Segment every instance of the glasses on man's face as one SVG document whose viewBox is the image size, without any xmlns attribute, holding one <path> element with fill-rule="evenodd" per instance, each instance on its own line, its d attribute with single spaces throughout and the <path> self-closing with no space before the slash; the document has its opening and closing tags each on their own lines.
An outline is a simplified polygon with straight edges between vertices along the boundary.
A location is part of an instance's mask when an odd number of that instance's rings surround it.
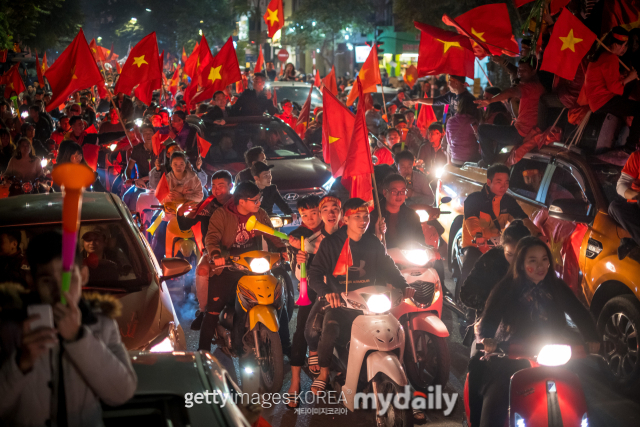
<svg viewBox="0 0 640 427">
<path fill-rule="evenodd" d="M 259 196 L 259 197 L 252 199 L 248 199 L 250 198 L 244 199 L 251 202 L 255 204 L 256 205 L 261 203 L 263 198 L 263 196 Z"/>
<path fill-rule="evenodd" d="M 402 190 L 390 190 L 390 194 L 395 197 L 396 196 L 401 195 L 406 196 L 408 192 L 408 190 L 406 189 Z"/>
</svg>

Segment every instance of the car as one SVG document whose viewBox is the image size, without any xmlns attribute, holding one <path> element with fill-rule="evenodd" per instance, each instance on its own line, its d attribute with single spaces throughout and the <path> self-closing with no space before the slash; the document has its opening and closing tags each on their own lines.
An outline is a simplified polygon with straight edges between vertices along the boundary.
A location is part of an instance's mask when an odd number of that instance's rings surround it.
<svg viewBox="0 0 640 427">
<path fill-rule="evenodd" d="M 106 427 L 139 426 L 226 426 L 247 427 L 251 425 L 248 419 L 257 419 L 257 413 L 252 411 L 237 397 L 241 392 L 224 367 L 208 352 L 184 352 L 180 351 L 155 353 L 133 351 L 129 353 L 138 381 L 138 385 L 135 394 L 129 401 L 117 407 L 103 406 L 103 420 Z M 206 397 L 195 399 L 198 393 L 208 395 L 209 404 L 205 402 Z M 229 399 L 221 405 L 223 395 Z M 219 404 L 213 404 L 214 394 Z"/>
<path fill-rule="evenodd" d="M 294 103 L 298 109 L 301 109 L 308 97 L 312 85 L 308 83 L 293 81 L 277 81 L 273 82 L 268 82 L 266 85 L 267 90 L 275 89 L 277 100 L 281 103 L 283 99 L 288 99 Z M 322 107 L 323 103 L 323 99 L 322 92 L 315 86 L 312 91 L 311 102 L 311 112 L 317 107 Z"/>
<path fill-rule="evenodd" d="M 86 252 L 84 245 L 80 247 L 89 267 L 89 280 L 83 291 L 110 294 L 122 303 L 122 311 L 117 320 L 122 340 L 127 349 L 157 351 L 171 349 L 186 350 L 186 340 L 168 291 L 165 281 L 186 273 L 191 269 L 187 261 L 173 258 L 165 258 L 159 265 L 149 244 L 136 225 L 126 206 L 116 195 L 109 193 L 86 192 L 83 196 L 78 244 L 83 245 L 82 234 L 92 230 L 107 235 L 105 239 L 104 259 L 91 258 Z M 52 230 L 62 230 L 62 212 L 63 194 L 53 193 L 10 197 L 0 200 L 0 233 L 10 230 L 19 230 L 22 236 L 21 248 L 26 251 L 31 237 Z"/>
<path fill-rule="evenodd" d="M 383 106 L 388 103 L 396 97 L 400 89 L 384 86 L 376 85 L 377 91 L 372 93 L 373 102 L 379 104 Z M 347 86 L 344 91 L 344 94 L 348 95 L 352 88 L 352 86 Z M 382 97 L 384 92 L 384 98 Z"/>
<path fill-rule="evenodd" d="M 301 197 L 313 194 L 321 196 L 327 193 L 333 182 L 329 166 L 316 157 L 295 132 L 288 125 L 278 118 L 266 115 L 250 117 L 229 117 L 225 124 L 207 127 L 206 138 L 212 145 L 204 160 L 204 167 L 209 175 L 218 170 L 227 170 L 234 176 L 247 167 L 244 160 L 244 152 L 250 148 L 258 145 L 264 147 L 268 163 L 275 166 L 271 171 L 273 179 L 283 197 L 295 212 L 297 200 Z M 221 142 L 228 145 L 230 150 L 223 153 L 219 147 Z"/>
<path fill-rule="evenodd" d="M 603 343 L 607 370 L 617 389 L 634 393 L 640 389 L 640 341 L 637 337 L 640 326 L 640 249 L 636 249 L 625 260 L 619 260 L 617 253 L 621 238 L 631 236 L 608 215 L 609 204 L 617 195 L 616 186 L 624 161 L 614 154 L 594 156 L 574 147 L 567 149 L 560 142 L 529 153 L 511 168 L 509 194 L 515 198 L 534 223 L 543 228 L 553 254 L 557 272 L 567 283 L 577 296 L 587 305 L 597 321 L 598 332 Z M 466 163 L 463 167 L 445 166 L 438 184 L 438 197 L 450 196 L 454 200 L 442 206 L 442 210 L 453 211 L 453 215 L 442 215 L 439 220 L 445 230 L 443 237 L 448 243 L 450 268 L 459 270 L 464 199 L 470 194 L 479 190 L 486 181 L 486 170 L 473 163 Z"/>
</svg>

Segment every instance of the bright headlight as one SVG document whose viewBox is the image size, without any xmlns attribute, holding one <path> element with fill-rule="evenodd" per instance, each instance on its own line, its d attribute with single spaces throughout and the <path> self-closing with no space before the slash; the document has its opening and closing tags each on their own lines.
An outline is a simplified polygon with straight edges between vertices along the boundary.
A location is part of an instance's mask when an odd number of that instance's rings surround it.
<svg viewBox="0 0 640 427">
<path fill-rule="evenodd" d="M 418 214 L 421 223 L 426 222 L 429 220 L 429 216 L 426 210 L 416 210 L 417 215 Z"/>
<path fill-rule="evenodd" d="M 166 337 L 164 340 L 154 346 L 150 349 L 150 352 L 171 352 L 174 350 L 174 346 L 169 337 Z"/>
<path fill-rule="evenodd" d="M 376 313 L 382 313 L 386 312 L 391 309 L 391 302 L 389 298 L 385 295 L 379 294 L 375 294 L 377 295 L 373 295 L 368 299 L 367 304 L 369 311 Z"/>
<path fill-rule="evenodd" d="M 269 270 L 270 266 L 269 262 L 267 259 L 263 258 L 254 258 L 250 263 L 250 268 L 252 272 L 257 273 L 263 273 Z"/>
<path fill-rule="evenodd" d="M 540 365 L 549 366 L 558 366 L 566 364 L 571 358 L 571 347 L 567 345 L 545 345 L 540 352 L 537 357 L 537 361 Z"/>
<path fill-rule="evenodd" d="M 328 192 L 329 191 L 330 191 L 332 186 L 335 181 L 335 178 L 332 176 L 326 183 L 322 185 L 322 188 Z"/>
<path fill-rule="evenodd" d="M 278 217 L 272 217 L 270 218 L 273 228 L 280 228 L 284 226 L 282 218 Z"/>
<path fill-rule="evenodd" d="M 138 118 L 134 120 L 135 125 L 139 127 L 142 125 L 143 121 L 141 118 Z"/>
<path fill-rule="evenodd" d="M 46 167 L 48 163 L 48 159 L 44 158 L 41 161 L 41 167 Z"/>
<path fill-rule="evenodd" d="M 435 173 L 437 179 L 438 177 L 438 179 L 442 178 L 444 171 L 444 167 L 440 167 L 442 168 L 438 168 Z"/>
<path fill-rule="evenodd" d="M 113 151 L 117 148 L 117 144 L 113 143 L 115 144 L 111 144 L 110 146 L 110 150 Z"/>
<path fill-rule="evenodd" d="M 418 266 L 424 266 L 429 260 L 426 250 L 422 249 L 414 249 L 410 250 L 402 250 L 403 255 L 407 258 L 408 261 Z"/>
</svg>

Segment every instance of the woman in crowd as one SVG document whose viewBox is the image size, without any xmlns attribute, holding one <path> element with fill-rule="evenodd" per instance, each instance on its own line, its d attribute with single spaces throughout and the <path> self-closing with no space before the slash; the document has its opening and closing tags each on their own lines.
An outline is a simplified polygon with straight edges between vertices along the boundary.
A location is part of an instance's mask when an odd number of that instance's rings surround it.
<svg viewBox="0 0 640 427">
<path fill-rule="evenodd" d="M 479 114 L 476 106 L 471 98 L 464 97 L 460 97 L 455 116 L 448 119 L 446 125 L 446 133 L 448 144 L 448 153 L 451 163 L 457 166 L 461 166 L 466 162 L 477 162 L 480 158 L 479 146 L 474 128 L 475 129 L 478 125 Z"/>
<path fill-rule="evenodd" d="M 84 158 L 82 147 L 74 141 L 66 141 L 64 145 L 64 149 L 59 150 L 56 160 L 56 167 L 65 163 L 82 164 L 89 167 Z M 107 192 L 99 177 L 98 173 L 94 171 L 95 177 L 95 181 L 88 189 L 89 191 L 100 192 Z M 60 191 L 60 188 L 55 185 L 54 186 L 55 191 Z"/>
<path fill-rule="evenodd" d="M 36 156 L 30 141 L 27 137 L 23 137 L 19 139 L 13 155 L 9 161 L 7 168 L 3 175 L 6 177 L 15 177 L 24 181 L 32 181 L 44 174 L 41 165 L 41 159 Z"/>
</svg>

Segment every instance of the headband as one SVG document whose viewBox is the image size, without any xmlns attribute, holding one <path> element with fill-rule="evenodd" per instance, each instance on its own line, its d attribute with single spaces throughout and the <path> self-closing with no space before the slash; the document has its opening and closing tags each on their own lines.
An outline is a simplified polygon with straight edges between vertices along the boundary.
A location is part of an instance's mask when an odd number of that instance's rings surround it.
<svg viewBox="0 0 640 427">
<path fill-rule="evenodd" d="M 341 208 L 341 201 L 337 197 L 331 196 L 325 196 L 320 202 L 318 208 L 319 209 L 321 210 L 323 205 L 328 202 L 332 202 L 336 203 L 339 208 Z"/>
<path fill-rule="evenodd" d="M 624 35 L 613 33 L 611 33 L 614 38 L 620 41 L 628 41 L 628 38 L 630 38 L 626 35 Z"/>
<path fill-rule="evenodd" d="M 348 217 L 355 214 L 360 213 L 369 213 L 369 210 L 366 204 L 359 207 L 350 209 L 347 209 L 345 213 L 344 212 L 344 217 Z"/>
</svg>

